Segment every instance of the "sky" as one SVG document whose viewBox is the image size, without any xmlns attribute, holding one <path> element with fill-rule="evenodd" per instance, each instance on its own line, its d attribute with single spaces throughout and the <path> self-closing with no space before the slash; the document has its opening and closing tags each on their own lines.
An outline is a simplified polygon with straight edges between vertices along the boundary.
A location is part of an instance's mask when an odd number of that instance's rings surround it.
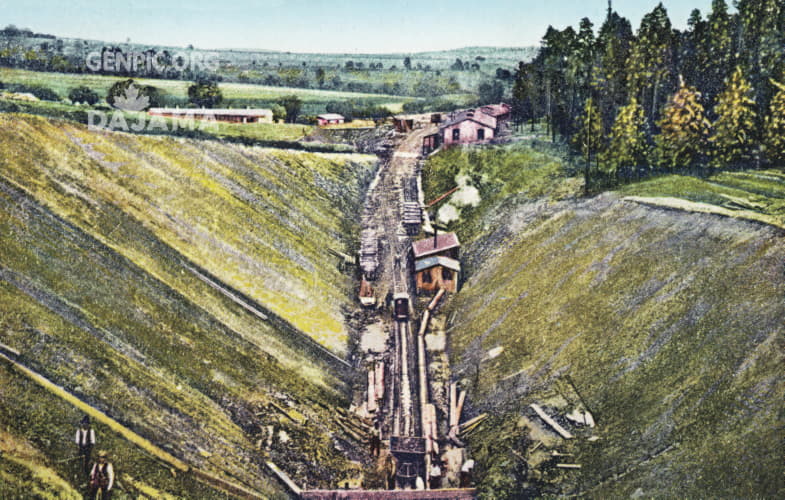
<svg viewBox="0 0 785 500">
<path fill-rule="evenodd" d="M 119 42 L 130 40 L 137 43 L 173 46 L 193 45 L 202 49 L 240 48 L 323 53 L 403 53 L 477 46 L 523 47 L 537 45 L 549 24 L 560 29 L 570 25 L 577 27 L 580 18 L 589 17 L 597 28 L 604 18 L 608 0 L 222 0 L 125 0 L 120 2 L 105 0 L 32 0 L 16 1 L 0 0 L 0 25 L 14 24 L 19 27 L 61 36 Z M 710 11 L 711 0 L 662 0 L 675 27 L 684 28 L 692 8 L 699 8 L 704 15 Z M 655 7 L 659 0 L 614 0 L 613 7 L 637 28 L 643 15 Z"/>
</svg>

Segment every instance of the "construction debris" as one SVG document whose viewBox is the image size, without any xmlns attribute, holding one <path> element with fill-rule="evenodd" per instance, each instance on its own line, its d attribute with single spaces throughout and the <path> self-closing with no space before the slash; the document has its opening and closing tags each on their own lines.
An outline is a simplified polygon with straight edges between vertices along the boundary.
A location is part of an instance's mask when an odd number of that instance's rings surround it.
<svg viewBox="0 0 785 500">
<path fill-rule="evenodd" d="M 581 425 L 585 425 L 594 428 L 595 424 L 592 414 L 589 412 L 581 412 L 576 407 L 572 412 L 565 415 L 567 419 L 575 423 Z"/>
<path fill-rule="evenodd" d="M 559 435 L 565 439 L 572 439 L 574 436 L 544 412 L 542 408 L 538 405 L 533 403 L 529 406 L 540 416 L 540 418 L 553 428 Z"/>
</svg>

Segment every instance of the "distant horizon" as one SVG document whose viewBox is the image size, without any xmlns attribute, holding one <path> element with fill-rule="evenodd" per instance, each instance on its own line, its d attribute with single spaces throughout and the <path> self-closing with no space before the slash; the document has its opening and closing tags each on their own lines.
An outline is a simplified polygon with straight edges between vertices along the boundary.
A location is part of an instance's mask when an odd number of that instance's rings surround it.
<svg viewBox="0 0 785 500">
<path fill-rule="evenodd" d="M 30 0 L 23 2 L 0 0 L 0 9 L 5 13 L 3 26 L 10 24 L 63 38 L 91 40 L 117 44 L 129 43 L 143 45 L 184 48 L 190 45 L 204 51 L 288 52 L 296 54 L 374 55 L 453 51 L 468 48 L 524 49 L 538 46 L 549 25 L 561 30 L 568 26 L 576 27 L 583 17 L 591 19 L 597 29 L 604 19 L 607 11 L 607 0 L 562 0 L 553 2 L 502 0 L 488 2 L 478 8 L 472 0 L 433 1 L 423 5 L 413 0 L 399 0 L 391 2 L 366 2 L 358 0 L 263 0 L 259 1 L 239 0 L 227 5 L 217 5 L 206 0 L 183 2 L 172 0 L 136 0 L 119 5 L 93 0 L 72 0 L 66 9 L 53 0 Z M 674 28 L 683 29 L 693 8 L 699 8 L 705 16 L 711 9 L 711 0 L 696 0 L 687 5 L 677 0 L 663 0 Z M 637 28 L 643 15 L 658 5 L 659 0 L 628 0 L 615 2 L 614 8 Z"/>
</svg>

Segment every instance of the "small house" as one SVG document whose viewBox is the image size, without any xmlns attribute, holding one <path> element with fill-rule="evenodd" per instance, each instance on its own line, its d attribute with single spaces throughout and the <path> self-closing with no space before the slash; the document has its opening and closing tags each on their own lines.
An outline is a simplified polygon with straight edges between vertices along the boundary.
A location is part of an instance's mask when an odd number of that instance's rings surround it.
<svg viewBox="0 0 785 500">
<path fill-rule="evenodd" d="M 460 144 L 465 144 L 484 143 L 494 138 L 497 126 L 496 119 L 482 112 L 477 112 L 473 110 L 468 110 L 452 114 L 440 127 L 439 130 L 441 138 L 441 143 L 445 146 Z"/>
<path fill-rule="evenodd" d="M 460 269 L 460 263 L 455 259 L 443 256 L 434 255 L 420 259 L 415 262 L 415 274 L 416 288 L 418 292 L 435 292 L 442 288 L 447 292 L 457 292 Z"/>
<path fill-rule="evenodd" d="M 344 116 L 336 113 L 325 113 L 317 116 L 317 122 L 318 126 L 325 127 L 323 126 L 337 125 L 345 123 L 345 119 Z"/>
<path fill-rule="evenodd" d="M 455 233 L 436 234 L 432 237 L 416 241 L 412 245 L 412 251 L 414 260 L 416 288 L 418 292 L 432 292 L 437 291 L 441 288 L 448 292 L 456 292 L 458 288 L 459 276 L 461 269 L 458 261 L 460 244 Z"/>
<path fill-rule="evenodd" d="M 440 255 L 449 257 L 453 259 L 458 259 L 459 253 L 460 243 L 455 233 L 439 233 L 437 235 L 413 242 L 412 247 L 413 256 L 415 260 L 434 255 Z"/>
<path fill-rule="evenodd" d="M 487 115 L 492 117 L 496 120 L 498 125 L 509 120 L 511 116 L 512 107 L 504 102 L 499 104 L 495 104 L 483 106 L 480 109 L 481 112 Z"/>
</svg>

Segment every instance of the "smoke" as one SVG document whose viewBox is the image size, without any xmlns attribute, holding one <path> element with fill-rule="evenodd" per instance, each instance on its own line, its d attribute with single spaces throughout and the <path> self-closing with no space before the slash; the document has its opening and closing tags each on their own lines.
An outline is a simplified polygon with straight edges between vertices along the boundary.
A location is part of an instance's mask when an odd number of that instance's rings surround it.
<svg viewBox="0 0 785 500">
<path fill-rule="evenodd" d="M 459 175 L 454 179 L 459 188 L 450 198 L 450 203 L 458 207 L 475 206 L 479 205 L 481 198 L 478 189 L 470 184 L 471 179 L 468 175 Z"/>
<path fill-rule="evenodd" d="M 450 197 L 448 202 L 440 208 L 437 214 L 437 221 L 443 224 L 447 224 L 460 219 L 462 208 L 467 207 L 476 207 L 481 202 L 481 197 L 478 189 L 470 184 L 471 178 L 466 175 L 460 174 L 456 176 L 455 181 L 459 189 Z"/>
<path fill-rule="evenodd" d="M 444 205 L 440 208 L 438 212 L 437 217 L 438 222 L 443 224 L 447 224 L 451 222 L 460 218 L 460 209 L 453 205 L 449 203 Z"/>
</svg>

